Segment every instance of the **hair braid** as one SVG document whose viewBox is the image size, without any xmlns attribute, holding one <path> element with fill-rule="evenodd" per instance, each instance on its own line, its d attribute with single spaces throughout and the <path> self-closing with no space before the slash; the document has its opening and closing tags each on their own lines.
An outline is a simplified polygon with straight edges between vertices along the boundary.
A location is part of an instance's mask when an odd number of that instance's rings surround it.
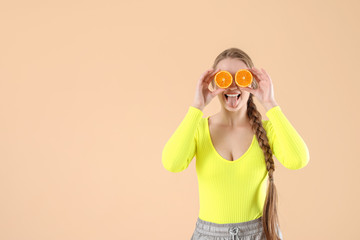
<svg viewBox="0 0 360 240">
<path fill-rule="evenodd" d="M 263 216 L 262 221 L 265 234 L 267 239 L 274 239 L 278 240 L 280 239 L 278 235 L 276 235 L 277 226 L 280 227 L 277 212 L 277 191 L 276 187 L 274 183 L 274 179 L 273 172 L 275 171 L 275 167 L 274 162 L 272 156 L 273 154 L 269 144 L 265 129 L 262 124 L 262 120 L 261 115 L 258 111 L 254 102 L 253 101 L 253 94 L 250 94 L 247 104 L 247 115 L 252 128 L 257 138 L 259 145 L 263 151 L 265 157 L 266 167 L 268 171 L 269 178 L 267 191 L 265 203 L 263 210 Z"/>
</svg>

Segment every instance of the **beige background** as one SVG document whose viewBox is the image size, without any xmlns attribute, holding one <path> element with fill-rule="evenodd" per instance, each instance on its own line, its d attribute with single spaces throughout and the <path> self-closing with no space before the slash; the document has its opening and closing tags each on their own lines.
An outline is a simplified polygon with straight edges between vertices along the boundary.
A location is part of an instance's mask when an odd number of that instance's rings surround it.
<svg viewBox="0 0 360 240">
<path fill-rule="evenodd" d="M 237 47 L 248 53 L 256 66 L 264 68 L 273 79 L 275 98 L 285 114 L 306 142 L 310 153 L 310 163 L 302 170 L 285 169 L 277 160 L 275 178 L 279 194 L 279 216 L 285 240 L 310 239 L 358 239 L 359 189 L 359 111 L 359 76 L 360 32 L 358 27 L 360 6 L 357 0 L 309 1 L 154 1 L 0 1 L 0 238 L 4 240 L 123 239 L 191 239 L 199 209 L 195 158 L 186 170 L 176 174 L 166 171 L 161 164 L 162 149 L 185 115 L 194 98 L 196 83 L 203 72 L 210 68 L 215 57 L 226 48 Z M 221 108 L 216 97 L 204 110 L 204 116 L 213 115 Z M 256 101 L 265 120 L 264 108 Z"/>
</svg>

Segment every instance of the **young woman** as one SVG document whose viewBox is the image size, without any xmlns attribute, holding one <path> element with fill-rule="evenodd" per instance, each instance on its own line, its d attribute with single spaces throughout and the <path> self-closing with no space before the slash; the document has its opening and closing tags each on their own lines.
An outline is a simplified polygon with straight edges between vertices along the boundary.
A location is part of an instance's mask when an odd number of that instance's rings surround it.
<svg viewBox="0 0 360 240">
<path fill-rule="evenodd" d="M 271 78 L 265 70 L 256 68 L 248 55 L 243 51 L 237 48 L 228 48 L 217 56 L 211 69 L 203 73 L 198 82 L 193 104 L 189 108 L 186 116 L 166 144 L 162 153 L 162 164 L 168 171 L 179 172 L 186 169 L 196 154 L 196 170 L 198 179 L 200 207 L 199 214 L 191 240 L 256 240 L 264 239 L 271 240 L 283 240 L 277 213 L 277 192 L 274 182 L 274 167 L 273 154 L 283 166 L 289 169 L 301 169 L 309 163 L 309 153 L 306 144 L 284 114 L 274 98 L 274 92 Z M 228 70 L 234 76 L 239 69 L 248 69 L 252 74 L 254 79 L 250 87 L 238 87 L 234 81 L 227 89 L 218 88 L 213 80 L 216 73 L 221 70 Z M 203 118 L 203 110 L 216 95 L 222 107 L 217 114 Z M 265 109 L 268 120 L 263 120 L 253 100 L 254 95 Z M 208 89 L 211 83 L 213 91 Z"/>
</svg>

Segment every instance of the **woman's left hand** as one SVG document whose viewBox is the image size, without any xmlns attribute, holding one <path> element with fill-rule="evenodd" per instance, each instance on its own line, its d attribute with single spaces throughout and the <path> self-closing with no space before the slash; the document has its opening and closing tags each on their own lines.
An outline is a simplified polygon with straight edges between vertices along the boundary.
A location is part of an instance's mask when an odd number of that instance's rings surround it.
<svg viewBox="0 0 360 240">
<path fill-rule="evenodd" d="M 263 104 L 274 102 L 275 102 L 273 86 L 272 81 L 268 73 L 262 68 L 261 69 L 261 70 L 254 67 L 247 69 L 251 72 L 253 76 L 253 80 L 257 81 L 258 88 L 254 89 L 255 88 L 245 87 L 240 87 L 240 90 L 244 90 L 249 92 L 251 93 Z"/>
</svg>

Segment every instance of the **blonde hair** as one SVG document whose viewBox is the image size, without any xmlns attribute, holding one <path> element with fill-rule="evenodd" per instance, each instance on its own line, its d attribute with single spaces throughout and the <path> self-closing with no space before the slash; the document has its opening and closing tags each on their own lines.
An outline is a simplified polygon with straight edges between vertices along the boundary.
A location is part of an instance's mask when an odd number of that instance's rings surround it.
<svg viewBox="0 0 360 240">
<path fill-rule="evenodd" d="M 275 170 L 274 162 L 272 156 L 272 151 L 270 147 L 266 132 L 262 124 L 262 117 L 253 101 L 253 94 L 250 93 L 249 98 L 247 102 L 247 115 L 252 128 L 257 138 L 259 145 L 264 153 L 266 166 L 268 173 L 269 178 L 267 191 L 264 205 L 263 210 L 262 220 L 264 232 L 267 240 L 278 240 L 282 239 L 277 235 L 277 228 L 280 227 L 277 212 L 277 190 L 274 181 L 273 173 Z M 243 51 L 237 48 L 228 48 L 219 54 L 216 58 L 213 64 L 213 69 L 215 69 L 220 61 L 227 58 L 233 58 L 238 59 L 242 61 L 250 68 L 254 66 L 254 65 L 250 57 Z M 253 81 L 251 86 L 256 89 L 258 86 L 256 82 L 257 81 Z M 215 84 L 213 80 L 211 83 L 213 88 Z"/>
</svg>

